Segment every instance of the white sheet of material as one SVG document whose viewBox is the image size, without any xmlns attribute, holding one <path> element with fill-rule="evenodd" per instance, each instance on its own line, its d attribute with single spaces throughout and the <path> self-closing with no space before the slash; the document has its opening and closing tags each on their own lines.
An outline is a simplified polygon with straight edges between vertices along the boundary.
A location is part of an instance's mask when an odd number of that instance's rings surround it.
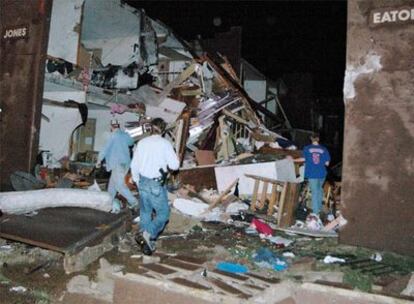
<svg viewBox="0 0 414 304">
<path fill-rule="evenodd" d="M 175 121 L 179 116 L 186 105 L 185 103 L 169 98 L 165 98 L 158 106 L 147 105 L 146 108 L 146 115 L 154 118 L 159 117 L 163 119 L 168 123 L 171 123 Z"/>
<path fill-rule="evenodd" d="M 275 162 L 276 169 L 278 178 L 279 181 L 288 182 L 297 182 L 294 163 L 293 160 L 289 159 L 283 159 Z"/>
<path fill-rule="evenodd" d="M 180 212 L 187 215 L 197 217 L 201 217 L 206 210 L 207 210 L 209 206 L 208 205 L 204 203 L 186 199 L 180 198 L 178 198 L 174 200 L 173 204 L 174 208 L 175 208 Z"/>
<path fill-rule="evenodd" d="M 78 207 L 89 208 L 107 212 L 111 211 L 112 207 L 112 200 L 110 194 L 107 192 L 93 191 L 78 189 L 54 189 L 47 189 L 28 191 L 4 192 L 0 193 L 0 210 L 8 214 L 22 214 L 45 208 L 58 207 Z"/>
<path fill-rule="evenodd" d="M 278 179 L 275 162 L 266 162 L 260 163 L 241 165 L 220 167 L 215 167 L 215 174 L 217 183 L 218 191 L 223 192 L 235 179 L 239 178 L 239 194 L 246 195 L 251 195 L 253 191 L 254 184 L 254 180 L 251 178 L 247 178 L 244 174 L 248 174 L 275 179 Z M 268 187 L 268 193 L 272 192 L 271 191 L 271 187 Z"/>
<path fill-rule="evenodd" d="M 237 214 L 239 211 L 248 210 L 248 208 L 249 208 L 247 204 L 240 202 L 236 202 L 229 204 L 226 209 L 226 213 L 233 214 Z"/>
<path fill-rule="evenodd" d="M 42 118 L 41 122 L 39 144 L 41 150 L 47 150 L 51 152 L 54 159 L 58 160 L 64 156 L 68 156 L 69 148 L 69 143 L 72 132 L 82 121 L 78 108 L 68 108 L 44 104 L 42 107 L 42 114 L 46 115 L 51 121 L 47 121 Z"/>
</svg>

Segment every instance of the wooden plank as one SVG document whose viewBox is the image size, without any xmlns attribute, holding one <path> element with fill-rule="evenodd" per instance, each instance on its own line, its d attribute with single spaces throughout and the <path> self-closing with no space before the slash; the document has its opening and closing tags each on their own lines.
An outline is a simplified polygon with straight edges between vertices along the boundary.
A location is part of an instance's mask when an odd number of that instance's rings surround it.
<svg viewBox="0 0 414 304">
<path fill-rule="evenodd" d="M 59 247 L 45 242 L 32 240 L 32 239 L 21 237 L 18 236 L 5 233 L 0 233 L 0 236 L 5 239 L 12 240 L 31 245 L 42 248 L 47 249 L 54 251 L 63 253 L 65 252 L 64 248 Z"/>
<path fill-rule="evenodd" d="M 287 188 L 287 184 L 286 182 L 283 188 L 282 192 L 280 196 L 279 204 L 278 215 L 278 222 L 277 224 L 280 228 L 282 218 L 284 211 L 285 200 L 286 196 Z"/>
<path fill-rule="evenodd" d="M 276 184 L 272 184 L 271 198 L 270 199 L 268 207 L 268 215 L 272 215 L 273 213 L 274 206 L 277 198 L 277 186 Z"/>
<path fill-rule="evenodd" d="M 229 117 L 235 120 L 240 123 L 245 125 L 249 125 L 249 122 L 246 120 L 242 118 L 237 115 L 226 109 L 224 109 L 222 110 L 223 114 L 224 114 Z"/>
<path fill-rule="evenodd" d="M 295 234 L 308 236 L 315 237 L 338 237 L 338 234 L 334 232 L 328 231 L 317 231 L 309 230 L 301 228 L 287 228 L 277 227 L 276 230 L 285 232 L 289 233 L 293 233 Z"/>
<path fill-rule="evenodd" d="M 196 150 L 195 153 L 196 160 L 198 165 L 208 165 L 215 164 L 216 162 L 214 151 L 208 150 Z"/>
<path fill-rule="evenodd" d="M 287 183 L 287 187 L 286 194 L 284 201 L 284 208 L 283 213 L 279 227 L 289 227 L 294 224 L 295 220 L 295 211 L 298 205 L 299 192 L 300 184 L 292 183 Z"/>
<path fill-rule="evenodd" d="M 225 189 L 216 200 L 216 201 L 211 204 L 208 209 L 208 210 L 212 210 L 216 205 L 220 203 L 223 198 L 231 191 L 233 187 L 235 187 L 238 182 L 239 182 L 239 178 L 237 178 L 234 182 Z"/>
<path fill-rule="evenodd" d="M 259 180 L 255 180 L 255 182 L 253 192 L 251 203 L 251 210 L 254 211 L 255 211 L 256 202 L 257 198 L 259 185 L 260 181 Z"/>
<path fill-rule="evenodd" d="M 180 137 L 179 150 L 177 151 L 179 159 L 180 165 L 181 166 L 183 162 L 184 158 L 187 141 L 189 135 L 190 119 L 190 113 L 188 112 L 186 112 L 182 114 L 183 124 L 182 132 Z"/>
<path fill-rule="evenodd" d="M 285 183 L 274 179 L 269 178 L 255 175 L 249 174 L 245 174 L 245 176 L 253 179 L 269 183 L 276 184 L 283 186 L 284 184 Z"/>
<path fill-rule="evenodd" d="M 79 208 L 62 207 L 58 208 L 47 208 L 39 210 L 37 215 L 30 217 L 22 215 L 9 215 L 1 217 L 0 228 L 0 237 L 18 241 L 51 250 L 67 254 L 74 254 L 80 251 L 87 246 L 91 247 L 100 243 L 102 239 L 125 224 L 127 216 L 125 212 L 116 215 L 96 210 L 85 208 Z"/>
<path fill-rule="evenodd" d="M 196 67 L 199 65 L 195 63 L 193 63 L 178 76 L 170 83 L 166 86 L 159 96 L 159 101 L 162 102 L 164 98 L 166 98 L 173 88 L 177 86 L 183 82 L 187 79 L 196 71 Z"/>
<path fill-rule="evenodd" d="M 270 182 L 264 182 L 261 195 L 260 204 L 260 209 L 261 209 L 265 206 L 267 197 L 267 191 L 269 183 Z"/>
<path fill-rule="evenodd" d="M 178 174 L 179 181 L 183 184 L 187 184 L 191 185 L 195 187 L 196 191 L 198 191 L 204 188 L 208 189 L 212 188 L 213 189 L 217 189 L 217 184 L 215 174 L 215 164 L 210 166 L 201 166 L 193 168 L 187 169 L 181 169 Z"/>
</svg>

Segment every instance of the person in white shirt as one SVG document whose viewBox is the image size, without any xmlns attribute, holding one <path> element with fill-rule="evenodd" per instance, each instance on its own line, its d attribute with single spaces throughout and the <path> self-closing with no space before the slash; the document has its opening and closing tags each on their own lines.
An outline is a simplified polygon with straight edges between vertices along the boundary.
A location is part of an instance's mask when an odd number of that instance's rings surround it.
<svg viewBox="0 0 414 304">
<path fill-rule="evenodd" d="M 152 135 L 139 141 L 134 153 L 131 164 L 131 171 L 133 180 L 137 184 L 140 195 L 140 232 L 136 237 L 137 242 L 142 245 L 144 254 L 151 254 L 155 249 L 155 241 L 169 219 L 170 212 L 166 188 L 162 181 L 163 177 L 161 171 L 165 172 L 178 170 L 179 166 L 179 160 L 170 142 L 161 136 L 167 124 L 160 118 L 155 118 L 152 122 Z M 154 210 L 156 216 L 152 216 Z"/>
</svg>

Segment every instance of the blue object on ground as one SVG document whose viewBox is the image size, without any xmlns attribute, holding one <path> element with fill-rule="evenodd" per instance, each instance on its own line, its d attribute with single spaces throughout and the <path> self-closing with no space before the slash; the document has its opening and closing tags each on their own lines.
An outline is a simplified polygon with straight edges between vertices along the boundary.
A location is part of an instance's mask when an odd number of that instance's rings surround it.
<svg viewBox="0 0 414 304">
<path fill-rule="evenodd" d="M 217 269 L 221 271 L 233 273 L 247 273 L 249 268 L 244 265 L 230 262 L 220 262 L 216 265 L 216 269 Z"/>
<path fill-rule="evenodd" d="M 288 266 L 286 261 L 283 257 L 279 257 L 267 248 L 263 247 L 256 251 L 257 252 L 253 255 L 253 259 L 256 265 L 260 266 L 258 267 L 268 268 L 272 269 L 276 271 L 281 271 L 286 270 Z"/>
</svg>

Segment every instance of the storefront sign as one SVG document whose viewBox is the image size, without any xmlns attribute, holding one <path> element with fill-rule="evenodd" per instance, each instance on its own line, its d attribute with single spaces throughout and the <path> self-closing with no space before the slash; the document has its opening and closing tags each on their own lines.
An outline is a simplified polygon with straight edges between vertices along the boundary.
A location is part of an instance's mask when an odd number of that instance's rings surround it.
<svg viewBox="0 0 414 304">
<path fill-rule="evenodd" d="M 23 39 L 28 38 L 29 33 L 27 25 L 18 25 L 20 26 L 7 27 L 2 30 L 2 34 L 1 36 L 3 40 L 8 40 Z"/>
<path fill-rule="evenodd" d="M 382 25 L 393 24 L 397 24 L 414 23 L 414 7 L 402 7 L 400 8 L 387 8 L 379 9 L 371 11 L 369 24 L 373 27 Z"/>
</svg>

